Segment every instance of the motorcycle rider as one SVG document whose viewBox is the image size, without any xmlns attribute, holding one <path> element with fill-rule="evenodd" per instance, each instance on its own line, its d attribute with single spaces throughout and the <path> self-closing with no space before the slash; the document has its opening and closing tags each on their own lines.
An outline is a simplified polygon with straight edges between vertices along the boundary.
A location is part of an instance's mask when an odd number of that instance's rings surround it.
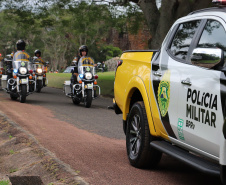
<svg viewBox="0 0 226 185">
<path fill-rule="evenodd" d="M 31 58 L 27 52 L 25 52 L 25 50 L 26 44 L 24 40 L 20 39 L 16 42 L 16 46 L 17 50 L 15 54 L 13 54 L 13 61 L 20 60 L 26 61 L 30 61 L 31 59 Z M 12 74 L 9 75 L 8 73 L 8 77 L 12 75 Z M 12 57 L 12 54 L 11 55 Z"/>
<path fill-rule="evenodd" d="M 73 72 L 72 70 L 71 84 L 75 84 L 77 82 L 78 70 L 79 65 L 80 67 L 79 61 L 81 57 L 89 55 L 88 54 L 88 47 L 85 45 L 83 45 L 79 47 L 79 54 L 76 60 L 78 62 L 73 61 L 74 64 L 73 65 L 75 66 Z M 71 86 L 72 88 L 72 85 Z"/>
<path fill-rule="evenodd" d="M 45 63 L 43 59 L 41 57 L 41 51 L 38 49 L 36 49 L 34 53 L 35 57 L 34 55 L 34 60 L 39 62 L 40 64 L 45 65 Z M 45 87 L 46 86 L 45 83 L 45 79 L 43 79 L 43 86 Z M 46 69 L 46 71 L 47 71 L 47 70 Z"/>
<path fill-rule="evenodd" d="M 41 51 L 37 49 L 38 50 L 35 50 L 34 54 L 36 58 L 37 56 L 36 61 L 38 61 L 44 65 L 44 62 L 42 58 L 41 57 Z"/>
<path fill-rule="evenodd" d="M 78 58 L 78 73 L 80 73 L 79 68 L 82 64 L 80 60 L 81 57 L 84 57 L 88 55 L 88 47 L 85 45 L 81 45 L 83 46 L 80 46 L 79 50 L 80 58 Z"/>
<path fill-rule="evenodd" d="M 30 61 L 31 58 L 30 58 L 29 54 L 25 52 L 25 50 L 26 44 L 24 40 L 21 39 L 17 41 L 16 44 L 17 51 L 13 56 L 13 61 L 20 60 L 22 59 L 26 61 Z"/>
</svg>

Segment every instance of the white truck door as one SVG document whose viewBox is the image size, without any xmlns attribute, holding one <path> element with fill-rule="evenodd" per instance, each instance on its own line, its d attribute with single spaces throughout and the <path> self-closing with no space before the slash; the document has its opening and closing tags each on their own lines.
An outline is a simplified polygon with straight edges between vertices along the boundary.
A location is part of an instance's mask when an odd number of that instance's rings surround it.
<svg viewBox="0 0 226 185">
<path fill-rule="evenodd" d="M 200 50 L 204 55 L 190 56 L 189 60 L 191 64 L 186 64 L 178 69 L 180 74 L 180 95 L 179 99 L 180 103 L 178 111 L 178 118 L 184 122 L 183 130 L 185 143 L 190 145 L 215 156 L 219 158 L 220 142 L 220 135 L 222 134 L 223 118 L 221 98 L 221 73 L 218 66 L 224 66 L 224 60 L 219 62 L 213 63 L 213 60 L 208 60 L 204 58 L 208 55 L 208 51 L 213 52 L 215 48 L 221 48 L 224 52 L 226 49 L 226 33 L 224 28 L 221 23 L 215 20 L 206 20 L 206 24 L 199 40 L 197 40 L 196 51 Z M 191 54 L 195 54 L 194 49 Z M 216 58 L 217 54 L 212 56 Z"/>
</svg>

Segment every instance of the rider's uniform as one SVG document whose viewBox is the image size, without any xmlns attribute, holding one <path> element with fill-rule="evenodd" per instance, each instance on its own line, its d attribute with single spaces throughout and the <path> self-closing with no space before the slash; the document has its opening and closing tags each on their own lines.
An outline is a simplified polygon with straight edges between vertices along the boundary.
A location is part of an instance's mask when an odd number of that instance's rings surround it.
<svg viewBox="0 0 226 185">
<path fill-rule="evenodd" d="M 19 60 L 22 61 L 29 61 L 30 59 L 30 58 L 29 54 L 24 51 L 25 50 L 21 51 L 23 50 L 19 50 L 14 54 L 13 59 L 13 61 Z"/>
<path fill-rule="evenodd" d="M 39 57 L 35 60 L 37 61 L 41 64 L 44 65 L 44 60 L 40 57 Z"/>
</svg>

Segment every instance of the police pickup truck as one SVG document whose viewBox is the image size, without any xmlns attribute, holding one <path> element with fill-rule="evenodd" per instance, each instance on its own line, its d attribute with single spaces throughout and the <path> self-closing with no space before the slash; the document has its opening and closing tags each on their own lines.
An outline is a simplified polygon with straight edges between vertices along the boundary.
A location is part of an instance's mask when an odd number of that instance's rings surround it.
<svg viewBox="0 0 226 185">
<path fill-rule="evenodd" d="M 113 101 L 116 114 L 122 113 L 123 119 L 123 128 L 126 135 L 126 140 L 127 154 L 131 165 L 138 168 L 151 167 L 155 167 L 159 162 L 163 153 L 170 155 L 206 173 L 220 175 L 222 183 L 226 185 L 226 71 L 226 6 L 226 1 L 222 0 L 213 0 L 221 6 L 195 11 L 188 15 L 177 20 L 172 26 L 163 42 L 160 51 L 126 51 L 122 54 L 116 72 L 114 90 L 114 97 Z"/>
</svg>

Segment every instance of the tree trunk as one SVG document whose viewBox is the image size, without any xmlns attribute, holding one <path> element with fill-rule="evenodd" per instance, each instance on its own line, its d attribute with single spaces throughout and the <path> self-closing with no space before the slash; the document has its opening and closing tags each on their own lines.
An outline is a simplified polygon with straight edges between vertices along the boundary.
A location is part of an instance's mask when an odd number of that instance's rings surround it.
<svg viewBox="0 0 226 185">
<path fill-rule="evenodd" d="M 138 4 L 142 10 L 146 19 L 148 25 L 150 30 L 151 35 L 154 36 L 156 32 L 159 22 L 160 13 L 156 5 L 156 1 L 154 0 L 140 0 L 138 3 Z"/>
<path fill-rule="evenodd" d="M 211 7 L 212 5 L 212 0 L 162 0 L 161 8 L 158 10 L 156 5 L 156 1 L 154 0 L 129 0 L 136 3 L 140 6 L 140 7 L 144 14 L 146 20 L 149 27 L 152 38 L 149 41 L 149 48 L 153 49 L 157 49 L 160 48 L 161 44 L 170 28 L 175 21 L 179 18 L 183 16 L 185 16 L 192 11 L 193 11 L 204 8 Z"/>
</svg>

